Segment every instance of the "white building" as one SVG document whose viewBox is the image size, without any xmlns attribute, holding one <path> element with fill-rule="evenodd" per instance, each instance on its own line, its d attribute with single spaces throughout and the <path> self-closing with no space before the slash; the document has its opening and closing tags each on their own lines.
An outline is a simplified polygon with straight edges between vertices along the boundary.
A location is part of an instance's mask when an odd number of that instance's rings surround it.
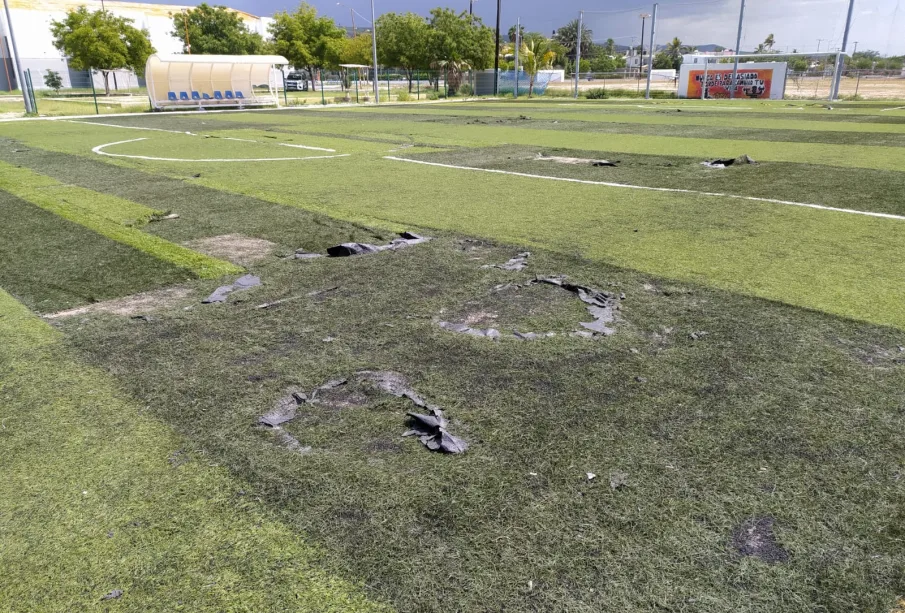
<svg viewBox="0 0 905 613">
<path fill-rule="evenodd" d="M 153 47 L 161 54 L 183 53 L 183 41 L 170 35 L 173 28 L 172 14 L 195 6 L 154 4 L 113 0 L 8 0 L 12 23 L 23 71 L 31 70 L 33 85 L 36 89 L 44 87 L 43 76 L 47 69 L 58 71 L 63 79 L 64 87 L 90 87 L 87 72 L 70 69 L 66 60 L 53 45 L 50 25 L 52 20 L 63 20 L 67 12 L 86 5 L 90 11 L 103 8 L 118 16 L 132 19 L 134 27 L 148 29 Z M 4 12 L 0 18 L 0 64 L 4 65 L 0 70 L 0 90 L 10 90 L 9 83 L 16 84 L 12 46 L 9 40 L 9 29 Z M 236 10 L 250 30 L 266 36 L 270 18 L 260 17 Z M 127 71 L 116 72 L 116 87 L 133 87 L 139 84 L 137 77 Z M 102 88 L 103 82 L 99 74 L 94 76 L 95 85 Z"/>
</svg>

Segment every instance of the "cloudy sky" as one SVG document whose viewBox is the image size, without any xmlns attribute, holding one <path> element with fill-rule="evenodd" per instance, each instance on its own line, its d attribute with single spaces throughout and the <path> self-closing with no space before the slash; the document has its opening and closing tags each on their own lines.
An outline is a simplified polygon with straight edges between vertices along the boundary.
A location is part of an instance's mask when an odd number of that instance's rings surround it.
<svg viewBox="0 0 905 613">
<path fill-rule="evenodd" d="M 772 32 L 779 50 L 817 51 L 833 50 L 841 46 L 848 0 L 747 0 L 742 49 L 751 50 Z M 641 31 L 640 13 L 650 13 L 653 3 L 640 0 L 611 0 L 607 2 L 587 0 L 503 0 L 502 21 L 504 31 L 520 16 L 527 29 L 549 34 L 557 27 L 578 15 L 580 9 L 606 11 L 586 14 L 586 19 L 598 42 L 611 37 L 621 44 L 636 44 Z M 688 44 L 719 44 L 730 47 L 735 45 L 740 0 L 665 0 L 661 2 L 656 39 L 661 43 L 676 36 Z M 858 40 L 858 49 L 873 49 L 885 54 L 905 54 L 905 0 L 856 0 L 850 44 Z M 459 10 L 468 10 L 469 0 L 375 0 L 377 13 L 411 11 L 425 15 L 433 6 L 444 5 Z M 269 15 L 278 10 L 292 9 L 299 3 L 295 0 L 208 0 L 212 3 L 223 4 L 259 15 Z M 349 10 L 336 5 L 336 0 L 308 0 L 321 12 L 333 16 L 341 25 L 349 25 Z M 474 11 L 489 25 L 494 26 L 497 0 L 474 0 Z M 343 0 L 366 17 L 370 15 L 369 0 Z"/>
</svg>

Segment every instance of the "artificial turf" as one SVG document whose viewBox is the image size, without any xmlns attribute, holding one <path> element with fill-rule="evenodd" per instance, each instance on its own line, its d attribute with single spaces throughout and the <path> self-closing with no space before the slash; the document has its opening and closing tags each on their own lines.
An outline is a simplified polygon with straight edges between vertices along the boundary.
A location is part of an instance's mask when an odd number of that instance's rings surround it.
<svg viewBox="0 0 905 613">
<path fill-rule="evenodd" d="M 8 232 L 15 265 L 28 272 L 30 250 L 76 231 L 120 250 L 126 247 L 57 216 L 72 211 L 170 244 L 234 233 L 278 242 L 275 255 L 248 266 L 264 286 L 233 294 L 225 305 L 199 304 L 222 279 L 182 280 L 189 293 L 124 316 L 94 312 L 57 320 L 58 337 L 0 293 L 0 358 L 17 366 L 0 370 L 4 435 L 14 442 L 0 464 L 15 467 L 7 508 L 0 502 L 0 561 L 16 573 L 0 577 L 0 595 L 44 604 L 33 585 L 42 524 L 58 522 L 40 554 L 62 569 L 77 555 L 87 560 L 46 597 L 51 611 L 127 584 L 118 606 L 170 610 L 187 601 L 189 610 L 366 610 L 377 601 L 401 611 L 887 611 L 905 594 L 905 560 L 901 553 L 905 308 L 901 303 L 901 221 L 692 194 L 647 191 L 424 166 L 384 158 L 389 155 L 469 167 L 794 200 L 901 214 L 901 146 L 828 144 L 805 137 L 811 133 L 874 143 L 862 131 L 822 130 L 811 124 L 895 125 L 900 116 L 873 105 L 793 108 L 753 104 L 764 125 L 742 126 L 741 106 L 674 102 L 629 110 L 616 104 L 530 102 L 435 106 L 436 121 L 410 121 L 384 109 L 123 117 L 100 122 L 194 132 L 196 136 L 63 122 L 9 125 L 1 158 L 34 185 L 47 210 L 5 195 L 32 220 Z M 292 389 L 306 390 L 361 370 L 395 370 L 450 417 L 452 430 L 472 446 L 462 457 L 433 454 L 404 433 L 409 401 L 377 394 L 349 395 L 336 405 L 304 405 L 282 432 L 261 428 L 257 420 Z M 539 274 L 558 274 L 623 297 L 612 337 L 572 336 L 588 316 L 583 302 L 554 286 L 515 287 Z M 343 239 L 382 242 L 403 227 L 436 237 L 427 244 L 358 259 L 285 259 L 297 247 L 319 252 Z M 169 162 L 96 156 L 92 147 L 142 137 L 147 140 L 109 147 L 111 153 L 181 158 L 310 155 L 279 143 L 332 148 L 350 158 L 256 163 Z M 142 500 L 151 535 L 92 549 L 95 524 L 126 523 L 136 490 L 150 492 Z M 120 280 L 122 255 L 104 261 L 93 249 L 72 249 L 70 268 L 110 275 L 115 296 L 136 291 Z M 85 475 L 115 492 L 107 507 L 65 507 L 68 484 Z M 180 219 L 127 229 L 117 197 L 142 207 L 176 211 Z M 58 369 L 64 393 L 27 432 L 21 426 Z M 741 545 L 750 527 L 773 526 L 773 557 L 759 559 Z M 564 165 L 535 160 L 537 154 L 620 159 L 619 168 Z M 500 341 L 455 334 L 438 327 L 441 320 L 501 329 Z M 699 166 L 702 158 L 745 153 L 762 163 L 716 171 Z M 51 447 L 66 467 L 42 473 L 32 490 L 22 485 Z M 564 126 L 539 129 L 519 116 L 560 110 Z M 524 272 L 492 269 L 526 247 L 534 251 Z M 19 282 L 41 300 L 47 278 L 0 277 L 3 288 Z M 677 108 L 659 136 L 638 116 Z M 618 117 L 624 134 L 594 133 L 595 115 Z M 483 111 L 488 122 L 513 114 L 507 123 L 463 125 L 462 108 Z M 168 284 L 168 278 L 151 266 L 129 283 Z M 511 331 L 557 332 L 551 339 L 518 342 Z M 722 128 L 733 138 L 694 138 L 694 130 Z M 732 121 L 681 122 L 687 112 L 703 118 L 732 114 Z M 806 125 L 789 130 L 792 112 Z"/>
<path fill-rule="evenodd" d="M 261 506 L 255 490 L 230 475 L 195 442 L 183 439 L 148 414 L 152 406 L 128 397 L 103 371 L 89 367 L 63 343 L 63 337 L 0 289 L 0 501 L 0 610 L 5 612 L 98 611 L 172 612 L 275 611 L 336 612 L 387 611 L 364 597 L 360 587 L 323 572 L 319 566 L 324 554 Z M 121 594 L 104 601 L 117 590 Z"/>
</svg>

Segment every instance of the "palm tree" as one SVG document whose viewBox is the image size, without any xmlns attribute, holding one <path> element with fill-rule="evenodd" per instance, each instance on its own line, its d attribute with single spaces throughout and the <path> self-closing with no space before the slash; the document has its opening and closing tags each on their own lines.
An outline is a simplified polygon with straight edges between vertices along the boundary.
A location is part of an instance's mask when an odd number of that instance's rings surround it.
<svg viewBox="0 0 905 613">
<path fill-rule="evenodd" d="M 769 52 L 773 52 L 773 50 L 775 43 L 775 39 L 774 34 L 770 33 L 763 43 L 764 48 Z"/>
<path fill-rule="evenodd" d="M 692 52 L 692 50 L 689 46 L 685 45 L 676 37 L 666 45 L 664 53 L 670 60 L 674 68 L 678 70 L 682 62 L 682 55 Z"/>
<path fill-rule="evenodd" d="M 532 97 L 534 81 L 539 70 L 550 68 L 554 59 L 556 58 L 556 53 L 553 41 L 545 38 L 532 38 L 523 44 L 520 49 L 520 59 L 523 65 L 525 71 L 529 77 L 529 98 Z"/>
</svg>

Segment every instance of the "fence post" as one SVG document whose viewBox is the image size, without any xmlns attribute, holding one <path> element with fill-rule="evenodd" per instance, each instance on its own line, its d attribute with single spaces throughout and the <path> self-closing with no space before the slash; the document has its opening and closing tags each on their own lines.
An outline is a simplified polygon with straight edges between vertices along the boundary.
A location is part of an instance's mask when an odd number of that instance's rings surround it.
<svg viewBox="0 0 905 613">
<path fill-rule="evenodd" d="M 284 105 L 288 107 L 288 96 L 286 86 L 286 77 L 285 73 L 281 67 L 280 71 L 282 79 L 283 85 L 284 101 Z"/>
<path fill-rule="evenodd" d="M 386 73 L 387 83 L 387 102 L 391 102 L 391 98 L 390 79 L 390 74 L 388 68 Z"/>
<path fill-rule="evenodd" d="M 26 77 L 28 88 L 28 92 L 25 94 L 30 96 L 33 110 L 36 115 L 38 114 L 38 109 L 36 99 L 34 92 L 32 75 L 31 73 L 31 69 L 26 70 Z"/>
<path fill-rule="evenodd" d="M 90 67 L 88 71 L 89 80 L 91 84 L 93 97 L 96 113 L 99 114 L 98 102 L 97 101 L 96 89 L 94 83 L 93 73 Z"/>
<path fill-rule="evenodd" d="M 324 77 L 322 68 L 319 72 L 321 89 L 322 99 L 322 105 L 326 106 L 325 94 L 324 89 Z"/>
<path fill-rule="evenodd" d="M 444 77 L 445 96 L 447 100 L 449 97 L 449 91 L 448 82 L 449 74 L 448 65 L 446 66 Z"/>
<path fill-rule="evenodd" d="M 360 69 L 356 67 L 355 72 L 355 80 L 356 100 L 356 104 L 360 103 L 359 102 L 359 85 Z"/>
<path fill-rule="evenodd" d="M 417 81 L 417 100 L 421 101 L 420 100 L 420 72 L 418 72 L 416 77 Z"/>
</svg>

